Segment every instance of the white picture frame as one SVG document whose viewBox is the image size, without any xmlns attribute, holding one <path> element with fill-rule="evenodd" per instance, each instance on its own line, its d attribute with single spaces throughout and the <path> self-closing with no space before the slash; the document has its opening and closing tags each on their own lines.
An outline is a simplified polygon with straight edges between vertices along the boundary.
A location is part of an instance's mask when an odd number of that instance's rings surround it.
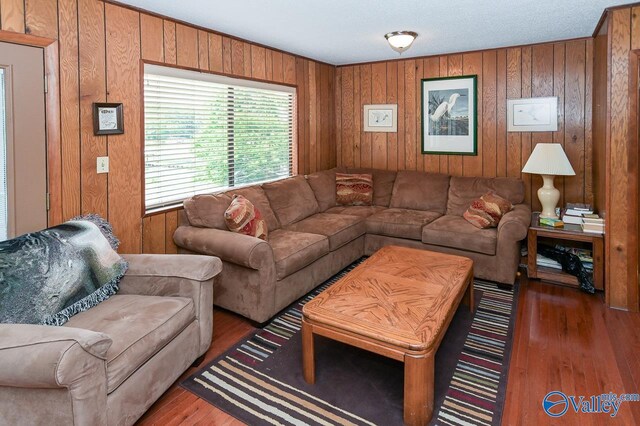
<svg viewBox="0 0 640 426">
<path fill-rule="evenodd" d="M 397 132 L 397 104 L 373 104 L 369 105 L 364 105 L 364 132 L 389 132 L 393 133 Z"/>
<path fill-rule="evenodd" d="M 507 99 L 507 128 L 508 132 L 542 132 L 557 131 L 558 127 L 558 116 L 557 112 L 558 104 L 558 97 L 539 97 L 537 98 Z"/>
</svg>

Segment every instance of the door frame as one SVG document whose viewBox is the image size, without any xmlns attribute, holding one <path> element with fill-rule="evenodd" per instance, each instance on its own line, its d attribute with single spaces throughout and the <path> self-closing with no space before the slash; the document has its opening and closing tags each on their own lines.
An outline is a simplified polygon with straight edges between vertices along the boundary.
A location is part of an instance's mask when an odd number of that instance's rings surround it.
<svg viewBox="0 0 640 426">
<path fill-rule="evenodd" d="M 61 143 L 60 107 L 59 86 L 59 49 L 57 40 L 48 38 L 0 30 L 0 42 L 4 42 L 35 47 L 43 48 L 44 58 L 44 70 L 47 87 L 45 95 L 45 119 L 47 179 L 47 191 L 49 202 L 49 208 L 47 214 L 47 226 L 53 226 L 62 222 L 62 166 Z"/>
</svg>

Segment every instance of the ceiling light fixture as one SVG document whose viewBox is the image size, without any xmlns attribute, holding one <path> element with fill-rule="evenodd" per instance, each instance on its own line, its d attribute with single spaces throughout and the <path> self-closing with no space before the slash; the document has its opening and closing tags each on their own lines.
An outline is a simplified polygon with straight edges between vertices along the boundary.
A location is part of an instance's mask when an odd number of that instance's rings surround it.
<svg viewBox="0 0 640 426">
<path fill-rule="evenodd" d="M 385 34 L 384 36 L 389 43 L 390 47 L 401 54 L 411 46 L 418 34 L 412 31 L 396 31 Z"/>
</svg>

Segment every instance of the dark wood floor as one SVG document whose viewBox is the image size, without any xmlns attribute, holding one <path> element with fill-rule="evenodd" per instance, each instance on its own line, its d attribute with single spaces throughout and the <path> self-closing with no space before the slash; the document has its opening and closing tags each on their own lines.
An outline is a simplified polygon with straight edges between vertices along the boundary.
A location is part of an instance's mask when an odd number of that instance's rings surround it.
<svg viewBox="0 0 640 426">
<path fill-rule="evenodd" d="M 640 315 L 605 308 L 602 295 L 591 296 L 574 289 L 522 278 L 513 348 L 502 425 L 515 425 L 578 424 L 582 426 L 610 424 L 623 425 L 640 424 L 640 402 L 623 402 L 616 419 L 605 415 L 582 414 L 578 415 L 569 412 L 555 421 L 542 411 L 541 402 L 548 391 L 558 390 L 568 394 L 588 396 L 611 392 L 618 394 L 640 392 Z M 179 387 L 176 383 L 161 397 L 140 421 L 139 425 L 192 425 L 197 424 L 238 425 L 242 423 Z M 227 312 L 214 310 L 214 325 L 213 342 L 206 356 L 205 363 L 219 355 L 254 329 L 248 321 Z M 192 367 L 178 381 L 195 371 Z"/>
</svg>

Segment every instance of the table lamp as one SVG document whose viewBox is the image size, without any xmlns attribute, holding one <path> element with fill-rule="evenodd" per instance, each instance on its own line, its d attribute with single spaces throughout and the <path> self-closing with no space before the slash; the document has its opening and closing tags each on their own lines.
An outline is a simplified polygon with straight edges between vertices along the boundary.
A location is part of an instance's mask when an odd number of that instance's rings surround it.
<svg viewBox="0 0 640 426">
<path fill-rule="evenodd" d="M 560 191 L 554 187 L 554 177 L 558 175 L 569 176 L 576 175 L 561 145 L 557 143 L 539 143 L 535 147 L 522 171 L 523 173 L 538 174 L 542 176 L 543 182 L 543 186 L 538 190 L 537 194 L 542 206 L 542 211 L 539 217 L 558 219 L 555 209 L 560 197 Z"/>
</svg>

